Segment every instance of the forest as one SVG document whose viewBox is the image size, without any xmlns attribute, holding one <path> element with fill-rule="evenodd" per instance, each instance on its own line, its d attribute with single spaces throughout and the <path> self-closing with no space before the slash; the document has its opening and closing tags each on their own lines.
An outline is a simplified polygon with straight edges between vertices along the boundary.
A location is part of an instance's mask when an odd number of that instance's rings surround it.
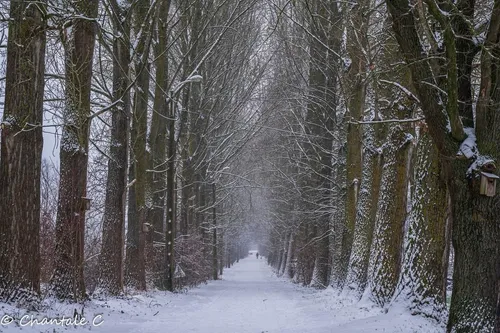
<svg viewBox="0 0 500 333">
<path fill-rule="evenodd" d="M 72 304 L 155 291 L 179 293 L 223 278 L 225 271 L 241 261 L 255 245 L 277 276 L 308 288 L 333 290 L 333 296 L 368 301 L 385 312 L 400 306 L 413 315 L 428 318 L 448 333 L 500 332 L 500 189 L 497 163 L 500 158 L 500 0 L 2 0 L 0 10 L 0 303 L 35 310 L 48 298 Z"/>
</svg>

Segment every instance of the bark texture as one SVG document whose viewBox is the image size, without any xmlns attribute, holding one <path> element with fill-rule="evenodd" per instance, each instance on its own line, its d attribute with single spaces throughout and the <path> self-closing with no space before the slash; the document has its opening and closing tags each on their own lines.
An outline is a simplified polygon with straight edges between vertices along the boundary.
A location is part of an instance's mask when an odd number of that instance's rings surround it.
<svg viewBox="0 0 500 333">
<path fill-rule="evenodd" d="M 383 125 L 376 125 L 374 130 L 369 128 L 365 130 L 365 137 L 368 137 L 367 146 L 374 142 L 374 145 L 364 150 L 363 179 L 361 186 L 356 219 L 352 252 L 344 290 L 347 294 L 351 294 L 359 299 L 363 294 L 368 282 L 368 272 L 369 262 L 379 198 L 382 174 L 382 167 L 384 163 L 384 156 L 378 146 L 380 143 L 380 136 L 383 135 Z M 379 136 L 379 140 L 375 140 L 375 136 Z"/>
<path fill-rule="evenodd" d="M 40 293 L 40 241 L 39 237 L 40 227 L 40 193 L 41 159 L 43 143 L 42 131 L 46 33 L 45 10 L 45 1 L 11 1 L 10 8 L 9 34 L 7 48 L 7 62 L 4 113 L 0 128 L 1 136 L 0 161 L 0 300 L 9 301 L 18 301 Z"/>
<path fill-rule="evenodd" d="M 121 7 L 115 0 L 111 4 L 114 15 L 113 25 L 116 36 L 113 43 L 113 100 L 120 101 L 112 111 L 111 141 L 108 165 L 108 171 L 106 191 L 105 208 L 103 219 L 103 235 L 100 262 L 100 279 L 99 284 L 103 292 L 115 295 L 123 293 L 123 270 L 124 248 L 125 214 L 127 187 L 128 152 L 130 102 L 129 83 L 130 52 L 129 48 L 130 42 L 129 37 L 130 33 L 129 16 L 128 8 Z"/>
<path fill-rule="evenodd" d="M 60 156 L 60 176 L 59 193 L 56 226 L 56 254 L 55 271 L 51 281 L 51 288 L 57 298 L 64 299 L 81 300 L 87 298 L 86 294 L 83 274 L 84 258 L 84 247 L 85 215 L 87 208 L 86 196 L 89 134 L 90 124 L 90 98 L 94 44 L 97 30 L 96 22 L 91 19 L 97 17 L 99 0 L 91 0 L 83 2 L 74 2 L 75 12 L 80 15 L 72 19 L 72 25 L 64 39 L 66 70 L 66 103 L 63 116 L 64 123 L 61 141 Z"/>
<path fill-rule="evenodd" d="M 477 171 L 484 165 L 484 156 L 498 160 L 498 137 L 500 122 L 496 106 L 496 75 L 492 75 L 498 67 L 492 57 L 498 37 L 500 25 L 500 1 L 495 1 L 481 57 L 481 82 L 476 110 L 476 124 L 475 131 L 480 155 L 473 156 L 471 160 L 456 157 L 461 139 L 455 134 L 460 132 L 460 125 L 455 116 L 455 121 L 449 121 L 453 116 L 448 107 L 444 113 L 443 108 L 435 80 L 418 36 L 414 15 L 407 0 L 392 0 L 387 3 L 393 20 L 393 27 L 399 44 L 412 73 L 412 78 L 429 128 L 429 132 L 441 156 L 443 169 L 451 196 L 453 224 L 452 240 L 455 253 L 454 272 L 454 282 L 448 327 L 448 332 L 489 332 L 494 330 L 499 288 L 498 279 L 500 267 L 499 259 L 500 225 L 498 218 L 499 196 L 489 197 L 479 195 Z M 448 34 L 444 41 L 447 48 L 453 48 L 456 44 L 453 35 Z M 467 173 L 472 163 L 472 168 L 475 172 Z M 451 136 L 448 128 L 448 123 L 452 126 Z M 466 65 L 457 63 L 458 68 Z M 440 10 L 434 10 L 439 16 Z M 447 17 L 441 19 L 446 23 Z M 448 84 L 447 89 L 453 88 Z"/>
<path fill-rule="evenodd" d="M 396 300 L 406 302 L 411 311 L 415 314 L 420 314 L 440 320 L 445 312 L 446 303 L 446 273 L 448 257 L 447 252 L 446 228 L 447 214 L 447 192 L 445 180 L 442 173 L 438 152 L 424 126 L 422 127 L 416 152 L 417 156 L 415 175 L 415 186 L 410 213 L 407 220 L 408 228 L 405 238 L 405 245 L 401 276 Z"/>
<path fill-rule="evenodd" d="M 389 303 L 395 291 L 399 279 L 402 251 L 404 228 L 406 217 L 407 191 L 407 172 L 409 139 L 403 128 L 398 125 L 393 125 L 388 134 L 388 146 L 384 151 L 384 163 L 382 175 L 380 193 L 375 224 L 375 231 L 370 260 L 371 266 L 371 294 L 375 302 L 382 307 Z"/>
<path fill-rule="evenodd" d="M 136 35 L 142 34 L 142 38 L 137 45 L 137 54 L 134 65 L 134 69 L 136 77 L 136 83 L 134 97 L 131 136 L 131 163 L 130 172 L 133 176 L 134 185 L 129 189 L 129 203 L 126 250 L 126 282 L 137 289 L 146 290 L 145 253 L 147 208 L 146 204 L 147 192 L 147 175 L 148 155 L 146 149 L 147 127 L 148 115 L 149 65 L 148 61 L 151 38 L 151 25 L 142 25 L 149 19 L 147 14 L 150 4 L 150 0 L 142 0 L 136 3 L 133 15 L 133 30 Z"/>
<path fill-rule="evenodd" d="M 347 139 L 346 180 L 346 190 L 345 227 L 343 231 L 338 283 L 341 289 L 344 285 L 350 260 L 356 221 L 356 211 L 360 193 L 362 177 L 362 141 L 363 137 L 362 132 L 362 126 L 350 123 L 362 120 L 364 115 L 366 92 L 367 59 L 365 54 L 368 42 L 367 34 L 368 32 L 368 23 L 370 15 L 365 14 L 368 8 L 369 2 L 365 1 L 361 1 L 350 8 L 349 17 L 349 23 L 347 27 L 348 38 L 347 49 L 351 62 L 346 81 L 349 91 L 349 95 L 347 104 L 348 108 Z"/>
</svg>

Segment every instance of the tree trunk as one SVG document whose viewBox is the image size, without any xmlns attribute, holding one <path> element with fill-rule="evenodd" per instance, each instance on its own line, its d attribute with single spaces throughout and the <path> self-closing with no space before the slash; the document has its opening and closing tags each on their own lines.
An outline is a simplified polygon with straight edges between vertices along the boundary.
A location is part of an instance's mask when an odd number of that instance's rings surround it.
<svg viewBox="0 0 500 333">
<path fill-rule="evenodd" d="M 330 280 L 330 285 L 337 289 L 342 288 L 344 283 L 341 278 L 343 276 L 342 269 L 342 242 L 345 228 L 346 190 L 346 146 L 347 142 L 346 140 L 345 117 L 341 117 L 337 124 L 337 131 L 339 139 L 334 147 L 335 154 L 334 173 L 333 201 L 335 209 L 332 218 L 332 243 L 330 247 L 330 254 L 332 265 Z"/>
<path fill-rule="evenodd" d="M 61 141 L 60 156 L 60 175 L 59 194 L 56 227 L 56 250 L 55 271 L 51 281 L 51 288 L 57 298 L 79 300 L 86 299 L 86 295 L 83 275 L 84 261 L 84 243 L 86 202 L 86 197 L 89 133 L 91 120 L 90 115 L 90 97 L 94 46 L 97 28 L 95 21 L 88 19 L 97 17 L 99 1 L 95 0 L 74 3 L 76 15 L 72 20 L 72 26 L 68 29 L 66 38 L 63 42 L 66 54 L 66 88 L 65 93 L 66 103 L 63 115 L 64 122 Z"/>
<path fill-rule="evenodd" d="M 150 0 L 142 0 L 135 4 L 134 17 L 134 31 L 137 39 L 139 33 L 143 30 L 143 35 L 137 46 L 137 53 L 134 66 L 136 78 L 131 135 L 131 155 L 133 159 L 130 170 L 133 174 L 135 182 L 129 191 L 129 212 L 127 232 L 126 261 L 126 279 L 128 284 L 139 290 L 146 290 L 145 263 L 145 226 L 147 217 L 146 194 L 148 155 L 146 151 L 147 124 L 148 114 L 149 72 L 149 66 L 148 62 L 151 36 L 150 27 L 142 24 L 147 20 L 147 14 L 150 4 Z"/>
<path fill-rule="evenodd" d="M 408 187 L 407 176 L 408 152 L 410 143 L 409 139 L 401 126 L 393 125 L 388 136 L 388 147 L 384 153 L 384 162 L 375 226 L 375 231 L 371 254 L 370 264 L 373 265 L 371 271 L 371 294 L 375 302 L 381 306 L 388 304 L 394 294 L 399 279 L 404 231 L 406 216 L 407 193 Z"/>
<path fill-rule="evenodd" d="M 348 122 L 362 120 L 364 113 L 366 94 L 366 82 L 367 59 L 364 53 L 368 44 L 368 22 L 370 15 L 366 14 L 369 4 L 366 0 L 356 4 L 351 8 L 349 13 L 352 24 L 347 27 L 348 35 L 347 49 L 351 62 L 350 68 L 347 74 L 347 83 L 349 88 L 350 94 L 348 101 L 348 110 L 347 118 Z M 350 260 L 356 221 L 356 212 L 362 178 L 362 126 L 355 124 L 347 123 L 347 141 L 346 180 L 347 190 L 345 214 L 345 227 L 343 231 L 338 283 L 341 289 L 344 285 Z"/>
<path fill-rule="evenodd" d="M 312 264 L 314 268 L 310 279 L 315 286 L 323 288 L 328 285 L 330 272 L 329 247 L 330 237 L 330 212 L 328 208 L 331 201 L 332 176 L 331 159 L 334 126 L 336 119 L 336 96 L 337 82 L 335 72 L 338 60 L 337 55 L 331 53 L 325 46 L 326 44 L 338 49 L 340 44 L 335 38 L 336 36 L 328 19 L 336 19 L 337 4 L 328 2 L 316 1 L 311 6 L 312 12 L 310 26 L 315 38 L 311 38 L 310 45 L 309 74 L 309 93 L 307 97 L 308 108 L 305 121 L 305 127 L 308 138 L 305 144 L 304 164 L 307 165 L 307 173 L 310 173 L 310 177 L 304 179 L 303 192 L 303 198 L 306 202 L 304 206 L 306 210 L 305 222 L 311 224 L 311 239 L 312 243 L 309 250 L 314 257 Z M 285 253 L 287 245 L 286 239 L 284 247 Z M 329 9 L 334 9 L 332 14 Z"/>
<path fill-rule="evenodd" d="M 287 246 L 287 237 L 285 234 L 285 238 L 283 240 L 283 244 L 281 248 L 280 256 L 280 260 L 277 269 L 277 275 L 280 276 L 281 276 L 283 271 L 286 264 L 285 262 L 286 260 L 287 252 L 286 254 Z"/>
<path fill-rule="evenodd" d="M 404 302 L 414 314 L 420 314 L 440 320 L 445 310 L 446 292 L 446 275 L 443 271 L 446 266 L 442 262 L 448 260 L 446 253 L 446 235 L 447 195 L 446 186 L 441 169 L 438 151 L 424 128 L 422 127 L 417 148 L 417 161 L 415 173 L 415 188 L 412 203 L 412 207 L 408 219 L 408 229 L 405 239 L 405 246 L 401 277 L 399 283 L 396 301 Z"/>
<path fill-rule="evenodd" d="M 154 235 L 153 240 L 158 241 L 162 240 L 164 232 L 166 190 L 166 176 L 167 172 L 166 161 L 168 111 L 167 98 L 168 84 L 168 54 L 167 50 L 168 38 L 168 17 L 170 6 L 170 0 L 162 0 L 160 7 L 160 13 L 157 24 L 158 34 L 158 41 L 155 47 L 156 65 L 155 90 L 152 119 L 151 122 L 151 131 L 149 137 L 149 145 L 151 150 L 150 169 L 153 170 L 151 187 L 152 199 L 152 205 L 149 218 L 154 230 Z"/>
<path fill-rule="evenodd" d="M 10 6 L 9 34 L 8 38 L 5 100 L 3 120 L 0 126 L 1 135 L 0 162 L 0 301 L 18 301 L 20 296 L 25 297 L 32 293 L 38 294 L 40 290 L 40 187 L 41 165 L 43 142 L 42 129 L 46 38 L 45 33 L 45 1 L 11 1 Z M 24 290 L 28 295 L 13 295 L 20 289 Z"/>
<path fill-rule="evenodd" d="M 500 224 L 498 220 L 499 195 L 488 197 L 479 194 L 478 172 L 483 165 L 488 165 L 486 156 L 498 159 L 499 120 L 497 108 L 492 106 L 496 103 L 495 93 L 496 85 L 491 79 L 498 76 L 492 74 L 498 67 L 492 52 L 497 42 L 500 25 L 500 2 L 495 1 L 481 59 L 481 83 L 476 110 L 476 125 L 477 145 L 482 156 L 476 154 L 469 160 L 467 156 L 456 158 L 460 142 L 464 141 L 455 134 L 460 134 L 460 124 L 452 110 L 447 109 L 448 116 L 443 112 L 442 99 L 433 85 L 436 81 L 427 60 L 417 32 L 416 23 L 408 0 L 392 0 L 387 4 L 393 20 L 393 30 L 412 73 L 412 77 L 426 120 L 430 134 L 440 153 L 452 204 L 453 226 L 452 237 L 455 254 L 453 292 L 448 325 L 448 332 L 491 332 L 494 328 L 499 290 L 498 281 L 500 266 L 499 260 Z M 451 49 L 455 44 L 456 37 L 449 33 L 444 40 L 446 47 Z M 452 136 L 448 128 L 448 124 L 452 125 Z M 473 168 L 472 173 L 467 173 L 472 163 Z M 465 65 L 458 62 L 458 67 Z M 453 115 L 455 121 L 449 120 Z M 447 22 L 446 16 L 442 21 Z"/>
<path fill-rule="evenodd" d="M 500 160 L 500 116 L 498 109 L 500 98 L 500 68 L 498 38 L 500 31 L 500 1 L 495 1 L 481 55 L 481 82 L 476 109 L 476 127 L 474 133 L 467 133 L 470 137 L 475 134 L 477 138 L 478 157 L 472 160 L 456 159 L 453 164 L 453 171 L 448 178 L 452 204 L 453 219 L 452 240 L 455 255 L 453 281 L 453 287 L 448 328 L 449 332 L 457 332 L 500 331 L 497 310 L 500 292 L 500 196 L 497 191 L 493 197 L 480 195 L 479 185 L 482 171 L 498 174 L 495 164 Z"/>
<path fill-rule="evenodd" d="M 301 230 L 301 238 L 300 249 L 297 256 L 298 262 L 297 269 L 298 267 L 298 273 L 297 277 L 299 282 L 306 286 L 309 286 L 312 280 L 314 269 L 314 261 L 315 259 L 314 246 L 312 241 L 315 234 L 313 231 L 313 226 L 306 223 L 302 223 Z"/>
<path fill-rule="evenodd" d="M 294 234 L 295 233 L 291 232 L 290 235 L 287 253 L 286 263 L 285 267 L 284 272 L 288 278 L 293 278 L 293 268 L 292 259 L 294 258 L 293 254 Z"/>
<path fill-rule="evenodd" d="M 213 268 L 212 266 L 213 272 L 213 279 L 216 280 L 218 279 L 218 256 L 217 251 L 218 247 L 217 234 L 217 225 L 216 204 L 216 186 L 213 182 L 212 186 L 213 208 L 212 206 L 213 216 L 213 226 L 212 224 L 213 232 L 213 240 L 212 238 L 213 244 L 212 243 L 213 249 Z"/>
<path fill-rule="evenodd" d="M 352 250 L 346 282 L 343 289 L 345 293 L 352 294 L 359 299 L 364 293 L 367 283 L 368 269 L 377 209 L 378 205 L 382 175 L 383 155 L 379 150 L 377 146 L 381 143 L 383 135 L 382 125 L 378 125 L 374 129 L 368 128 L 365 133 L 371 137 L 366 142 L 373 142 L 375 138 L 375 147 L 371 147 L 364 152 L 363 179 L 361 186 L 355 230 Z"/>
<path fill-rule="evenodd" d="M 223 270 L 225 266 L 225 257 L 226 259 L 225 252 L 227 247 L 224 241 L 224 232 L 222 228 L 221 227 L 221 231 L 219 234 L 219 248 L 218 252 L 219 258 L 219 276 L 223 276 Z M 222 216 L 224 214 L 218 213 Z"/>
<path fill-rule="evenodd" d="M 177 148 L 175 137 L 175 121 L 176 115 L 174 96 L 170 94 L 169 99 L 170 101 L 168 127 L 168 148 L 167 171 L 167 213 L 166 234 L 165 261 L 166 259 L 165 272 L 163 282 L 165 288 L 169 291 L 174 291 L 175 256 L 175 246 L 174 245 L 176 229 L 176 198 L 175 179 L 176 173 L 175 164 Z"/>
<path fill-rule="evenodd" d="M 183 186 L 181 192 L 182 200 L 180 216 L 180 231 L 182 235 L 187 235 L 189 230 L 198 231 L 193 225 L 195 206 L 195 202 L 194 198 L 199 187 L 195 185 L 196 180 L 196 166 L 199 162 L 200 156 L 197 156 L 197 152 L 202 151 L 203 147 L 199 139 L 201 133 L 206 121 L 202 120 L 196 109 L 191 107 L 199 104 L 199 93 L 197 88 L 186 87 L 182 99 L 182 103 L 184 108 L 195 112 L 183 112 L 180 117 L 181 121 L 179 127 L 180 143 L 182 150 L 182 168 Z M 183 75 L 186 76 L 191 73 L 199 52 L 200 44 L 204 42 L 205 34 L 200 35 L 200 31 L 203 21 L 203 10 L 201 1 L 194 4 L 187 4 L 190 8 L 183 8 L 184 14 L 181 18 L 182 25 L 186 27 L 186 33 L 182 37 L 183 52 L 186 54 L 186 59 L 183 69 Z M 192 37 L 190 39 L 188 31 Z"/>
<path fill-rule="evenodd" d="M 191 154 L 189 146 L 191 146 L 189 142 L 186 144 L 182 144 L 183 148 L 182 155 L 182 179 L 181 201 L 180 224 L 180 233 L 184 236 L 188 235 L 189 229 L 192 227 L 193 215 L 194 206 L 193 208 L 194 184 L 194 174 L 190 159 Z"/>
<path fill-rule="evenodd" d="M 113 19 L 114 31 L 116 36 L 113 43 L 113 100 L 122 102 L 111 110 L 112 114 L 111 140 L 106 191 L 105 208 L 103 219 L 103 232 L 100 263 L 100 279 L 99 284 L 103 292 L 115 295 L 123 293 L 123 264 L 124 248 L 125 202 L 127 193 L 128 139 L 130 105 L 129 82 L 130 54 L 130 40 L 129 15 L 128 8 L 123 8 L 114 0 L 111 4 L 113 11 Z"/>
<path fill-rule="evenodd" d="M 450 188 L 452 199 L 453 223 L 452 241 L 455 254 L 452 296 L 448 326 L 448 332 L 491 332 L 495 324 L 495 320 L 498 292 L 498 276 L 499 267 L 498 256 L 492 254 L 499 248 L 498 216 L 500 212 L 495 208 L 499 207 L 498 196 L 492 198 L 479 195 L 479 178 L 467 180 L 462 176 L 467 172 L 468 162 L 463 162 L 462 168 L 455 167 L 455 172 L 460 175 L 460 179 L 456 177 Z"/>
</svg>

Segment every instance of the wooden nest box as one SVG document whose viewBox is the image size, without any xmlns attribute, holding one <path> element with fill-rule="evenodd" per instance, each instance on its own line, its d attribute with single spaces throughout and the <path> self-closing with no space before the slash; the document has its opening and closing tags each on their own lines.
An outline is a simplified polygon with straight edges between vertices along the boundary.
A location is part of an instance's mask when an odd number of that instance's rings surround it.
<svg viewBox="0 0 500 333">
<path fill-rule="evenodd" d="M 480 194 L 490 197 L 494 197 L 496 194 L 496 185 L 497 181 L 500 177 L 493 173 L 497 169 L 493 163 L 488 163 L 482 166 L 480 174 L 481 181 L 480 186 Z"/>
</svg>

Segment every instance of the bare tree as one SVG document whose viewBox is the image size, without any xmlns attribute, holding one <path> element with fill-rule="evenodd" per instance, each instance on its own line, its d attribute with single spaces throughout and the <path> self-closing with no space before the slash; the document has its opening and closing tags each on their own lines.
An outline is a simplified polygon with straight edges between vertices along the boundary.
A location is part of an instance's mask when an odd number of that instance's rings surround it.
<svg viewBox="0 0 500 333">
<path fill-rule="evenodd" d="M 149 0 L 143 0 L 135 3 L 133 18 L 133 31 L 138 41 L 134 61 L 134 68 L 136 79 L 134 93 L 131 135 L 131 148 L 130 183 L 133 183 L 129 190 L 128 211 L 128 218 L 126 250 L 126 276 L 127 283 L 140 290 L 146 290 L 145 237 L 146 220 L 148 211 L 146 204 L 147 178 L 146 180 L 147 160 L 146 142 L 148 123 L 149 75 L 150 66 L 148 61 L 152 36 L 153 22 L 151 3 Z"/>
<path fill-rule="evenodd" d="M 86 298 L 85 286 L 83 277 L 85 214 L 89 200 L 86 195 L 89 133 L 91 119 L 90 108 L 90 101 L 93 55 L 97 27 L 95 20 L 98 10 L 99 0 L 90 0 L 85 2 L 75 2 L 70 4 L 77 15 L 68 19 L 68 26 L 64 27 L 62 38 L 66 54 L 65 64 L 66 68 L 65 102 L 63 131 L 61 140 L 60 161 L 60 177 L 58 207 L 56 231 L 56 256 L 55 271 L 51 281 L 51 288 L 57 298 L 80 300 Z"/>
<path fill-rule="evenodd" d="M 40 184 L 43 140 L 42 135 L 46 34 L 46 5 L 44 1 L 11 1 L 10 8 L 9 34 L 7 48 L 7 62 L 4 111 L 1 125 L 0 188 L 0 265 L 1 276 L 0 298 L 6 301 L 16 301 L 40 292 Z"/>
<path fill-rule="evenodd" d="M 129 77 L 130 65 L 130 22 L 131 12 L 128 4 L 119 3 L 115 0 L 110 0 L 109 8 L 115 36 L 113 43 L 113 97 L 117 104 L 112 110 L 111 139 L 108 167 L 105 208 L 103 219 L 103 231 L 100 268 L 100 286 L 103 292 L 118 294 L 123 291 L 123 266 L 124 246 L 125 210 L 127 187 L 129 121 L 130 107 Z"/>
</svg>

